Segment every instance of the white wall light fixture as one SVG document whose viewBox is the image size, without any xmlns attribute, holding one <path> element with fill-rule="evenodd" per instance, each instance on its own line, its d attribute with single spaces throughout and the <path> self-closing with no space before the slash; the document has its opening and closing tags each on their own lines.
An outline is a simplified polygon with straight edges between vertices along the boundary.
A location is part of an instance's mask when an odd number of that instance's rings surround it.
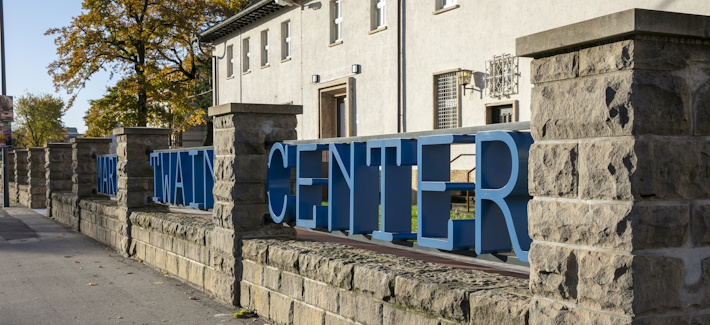
<svg viewBox="0 0 710 325">
<path fill-rule="evenodd" d="M 355 74 L 360 74 L 361 72 L 361 65 L 359 64 L 353 64 L 352 67 L 352 73 Z"/>
<path fill-rule="evenodd" d="M 320 76 L 316 74 L 312 75 L 312 83 L 315 84 L 319 83 L 320 81 Z"/>
</svg>

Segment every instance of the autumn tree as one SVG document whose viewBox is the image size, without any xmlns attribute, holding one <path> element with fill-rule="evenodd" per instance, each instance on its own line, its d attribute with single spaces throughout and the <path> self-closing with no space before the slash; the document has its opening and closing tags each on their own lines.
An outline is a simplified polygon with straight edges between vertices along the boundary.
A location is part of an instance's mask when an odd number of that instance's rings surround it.
<svg viewBox="0 0 710 325">
<path fill-rule="evenodd" d="M 44 146 L 47 142 L 56 141 L 63 141 L 65 137 L 65 129 L 62 120 L 64 113 L 64 103 L 62 99 L 49 94 L 45 94 L 35 95 L 30 93 L 26 93 L 15 101 L 14 108 L 15 120 L 13 126 L 13 133 L 15 146 L 20 148 L 37 147 Z"/>
<path fill-rule="evenodd" d="M 144 126 L 152 120 L 162 125 L 170 125 L 173 120 L 181 120 L 179 129 L 204 122 L 204 108 L 195 108 L 194 93 L 203 71 L 211 65 L 208 53 L 200 48 L 196 40 L 198 32 L 241 10 L 248 1 L 208 0 L 84 0 L 81 14 L 73 19 L 69 26 L 47 30 L 46 34 L 55 36 L 58 58 L 47 67 L 57 89 L 64 89 L 72 96 L 67 106 L 71 106 L 78 93 L 96 72 L 103 70 L 119 75 L 121 79 L 114 87 L 110 88 L 103 99 L 91 102 L 92 106 L 86 117 L 87 123 L 99 122 L 104 124 L 89 126 L 89 131 L 104 132 L 109 119 L 127 126 Z M 109 99 L 118 97 L 122 100 L 117 103 Z"/>
</svg>

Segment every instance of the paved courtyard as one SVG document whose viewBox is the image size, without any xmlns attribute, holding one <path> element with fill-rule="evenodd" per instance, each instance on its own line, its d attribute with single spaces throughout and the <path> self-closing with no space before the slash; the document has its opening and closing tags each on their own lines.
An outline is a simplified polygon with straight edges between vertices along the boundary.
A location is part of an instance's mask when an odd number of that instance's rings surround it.
<svg viewBox="0 0 710 325">
<path fill-rule="evenodd" d="M 123 258 L 114 251 L 95 241 L 25 208 L 11 207 L 0 210 L 0 324 L 8 325 L 15 324 L 260 324 L 269 323 L 259 319 L 233 319 L 235 308 L 229 308 L 217 303 L 207 295 L 132 259 Z"/>
</svg>

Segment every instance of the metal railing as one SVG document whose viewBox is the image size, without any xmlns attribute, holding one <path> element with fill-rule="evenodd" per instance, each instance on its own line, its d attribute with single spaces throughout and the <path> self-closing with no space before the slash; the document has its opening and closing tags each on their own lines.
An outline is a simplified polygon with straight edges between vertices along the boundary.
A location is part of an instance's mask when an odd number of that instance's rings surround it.
<svg viewBox="0 0 710 325">
<path fill-rule="evenodd" d="M 96 156 L 97 166 L 97 193 L 112 196 L 117 195 L 117 167 L 118 157 L 114 154 L 109 154 L 105 155 Z"/>
<path fill-rule="evenodd" d="M 173 206 L 187 207 L 195 209 L 208 210 L 212 209 L 214 205 L 213 187 L 214 183 L 214 154 L 213 147 L 198 147 L 194 148 L 187 148 L 164 150 L 156 150 L 150 154 L 150 163 L 153 167 L 154 179 L 154 192 L 153 201 Z"/>
</svg>

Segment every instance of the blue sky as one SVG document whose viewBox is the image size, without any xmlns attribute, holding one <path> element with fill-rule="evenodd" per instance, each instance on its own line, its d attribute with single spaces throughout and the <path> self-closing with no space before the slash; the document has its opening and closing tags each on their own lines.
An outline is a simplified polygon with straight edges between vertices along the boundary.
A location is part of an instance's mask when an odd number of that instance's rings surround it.
<svg viewBox="0 0 710 325">
<path fill-rule="evenodd" d="M 56 58 L 56 50 L 53 37 L 43 35 L 48 28 L 67 26 L 73 17 L 77 16 L 81 11 L 81 0 L 36 0 L 30 1 L 4 0 L 6 67 L 7 95 L 18 97 L 26 92 L 37 93 L 48 93 L 59 95 L 67 102 L 70 96 L 62 89 L 58 94 L 54 88 L 51 77 L 47 74 L 47 65 Z M 84 89 L 80 93 L 72 108 L 66 111 L 63 121 L 67 127 L 77 127 L 81 134 L 87 129 L 82 118 L 89 107 L 88 100 L 100 98 L 105 92 L 106 86 L 115 84 L 115 80 L 109 80 L 109 74 L 105 72 L 100 72 L 93 77 Z"/>
</svg>

